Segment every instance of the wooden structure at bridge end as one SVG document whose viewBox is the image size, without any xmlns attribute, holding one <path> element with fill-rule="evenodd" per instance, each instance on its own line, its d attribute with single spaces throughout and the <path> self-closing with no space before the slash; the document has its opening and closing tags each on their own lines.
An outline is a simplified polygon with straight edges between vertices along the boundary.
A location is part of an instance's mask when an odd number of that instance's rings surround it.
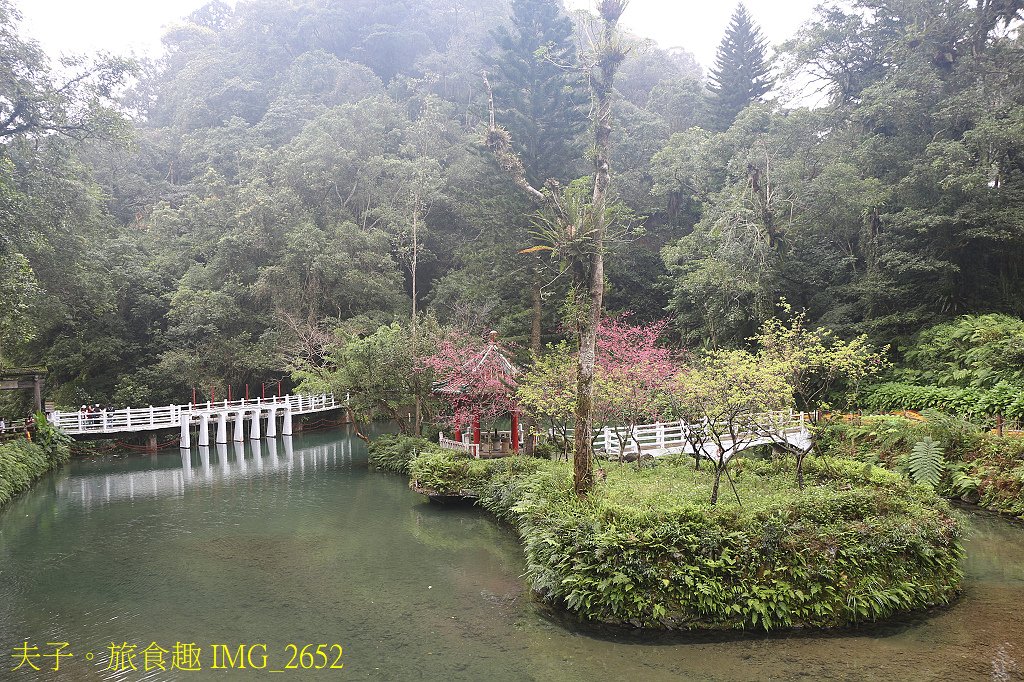
<svg viewBox="0 0 1024 682">
<path fill-rule="evenodd" d="M 33 394 L 34 411 L 39 412 L 43 410 L 42 392 L 48 371 L 43 367 L 25 367 L 23 368 L 0 368 L 0 390 L 6 391 L 17 390 L 31 390 Z"/>
</svg>

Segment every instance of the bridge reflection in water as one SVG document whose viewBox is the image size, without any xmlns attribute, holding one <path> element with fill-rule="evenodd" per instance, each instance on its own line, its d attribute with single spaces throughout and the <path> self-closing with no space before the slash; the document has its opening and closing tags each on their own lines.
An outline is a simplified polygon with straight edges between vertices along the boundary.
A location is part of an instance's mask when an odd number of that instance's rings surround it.
<svg viewBox="0 0 1024 682">
<path fill-rule="evenodd" d="M 348 439 L 317 445 L 307 445 L 296 450 L 291 436 L 218 445 L 214 447 L 199 447 L 198 451 L 180 450 L 181 468 L 154 469 L 93 475 L 83 474 L 59 480 L 56 484 L 56 492 L 61 499 L 87 508 L 116 500 L 182 496 L 191 488 L 205 487 L 218 483 L 273 474 L 301 477 L 324 470 L 350 467 L 352 462 L 352 441 Z"/>
</svg>

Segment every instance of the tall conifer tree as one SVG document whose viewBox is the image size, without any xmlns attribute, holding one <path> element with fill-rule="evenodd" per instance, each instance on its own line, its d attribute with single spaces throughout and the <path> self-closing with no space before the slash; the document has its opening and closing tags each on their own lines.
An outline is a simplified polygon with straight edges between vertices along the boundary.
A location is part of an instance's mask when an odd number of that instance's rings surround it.
<svg viewBox="0 0 1024 682">
<path fill-rule="evenodd" d="M 588 126 L 587 109 L 589 96 L 579 74 L 572 24 L 563 11 L 559 0 L 512 0 L 512 28 L 501 27 L 491 32 L 497 46 L 497 53 L 486 61 L 493 77 L 495 107 L 499 118 L 512 135 L 513 144 L 525 167 L 527 178 L 533 186 L 541 186 L 548 177 L 565 181 L 577 175 L 576 162 L 579 157 L 579 136 Z"/>
<path fill-rule="evenodd" d="M 710 74 L 710 89 L 715 95 L 714 105 L 715 123 L 719 129 L 727 129 L 743 109 L 752 102 L 757 101 L 772 88 L 773 82 L 766 54 L 766 40 L 742 3 L 736 7 L 724 36 L 718 48 L 715 65 Z"/>
</svg>

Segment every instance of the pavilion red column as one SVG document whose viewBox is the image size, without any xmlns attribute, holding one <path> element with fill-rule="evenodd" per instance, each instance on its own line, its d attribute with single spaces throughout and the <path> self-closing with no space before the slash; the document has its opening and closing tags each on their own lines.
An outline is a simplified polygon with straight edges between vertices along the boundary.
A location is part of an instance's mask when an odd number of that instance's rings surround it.
<svg viewBox="0 0 1024 682">
<path fill-rule="evenodd" d="M 513 409 L 511 413 L 511 433 L 510 437 L 512 452 L 518 455 L 519 449 L 519 418 L 517 410 Z"/>
<path fill-rule="evenodd" d="M 472 426 L 473 430 L 473 444 L 477 446 L 477 455 L 479 455 L 479 448 L 481 441 L 480 423 L 480 419 L 479 414 L 474 414 Z"/>
<path fill-rule="evenodd" d="M 462 442 L 462 437 L 461 428 L 460 426 L 456 426 L 454 432 L 454 440 L 458 442 Z"/>
</svg>

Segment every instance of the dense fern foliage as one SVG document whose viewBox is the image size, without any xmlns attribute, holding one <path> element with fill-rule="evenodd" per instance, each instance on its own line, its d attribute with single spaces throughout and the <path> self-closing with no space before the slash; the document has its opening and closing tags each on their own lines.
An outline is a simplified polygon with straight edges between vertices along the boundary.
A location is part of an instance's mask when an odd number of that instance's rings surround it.
<svg viewBox="0 0 1024 682">
<path fill-rule="evenodd" d="M 821 428 L 818 440 L 819 453 L 827 457 L 840 456 L 883 465 L 912 477 L 917 481 L 934 480 L 934 473 L 938 474 L 937 489 L 941 494 L 977 504 L 991 510 L 1024 518 L 1024 440 L 1018 433 L 1000 437 L 960 418 L 929 410 L 924 413 L 925 420 L 911 419 L 898 416 L 878 416 L 864 417 L 854 422 L 834 421 Z M 927 452 L 921 443 L 928 443 Z"/>
<path fill-rule="evenodd" d="M 517 525 L 525 546 L 528 579 L 538 596 L 589 621 L 649 628 L 690 629 L 773 629 L 804 626 L 833 627 L 872 621 L 950 601 L 960 588 L 960 527 L 945 503 L 924 486 L 914 486 L 894 473 L 847 460 L 808 463 L 806 490 L 795 489 L 791 460 L 748 462 L 736 484 L 744 506 L 722 501 L 714 507 L 706 503 L 710 472 L 695 471 L 688 459 L 663 459 L 654 467 L 609 466 L 606 480 L 584 501 L 573 495 L 569 465 L 524 458 L 477 461 L 447 453 L 422 455 L 411 463 L 412 485 L 421 491 L 474 497 L 490 512 Z"/>
<path fill-rule="evenodd" d="M 868 388 L 864 393 L 862 404 L 867 409 L 878 412 L 886 412 L 898 410 L 919 410 L 933 408 L 961 415 L 983 418 L 999 415 L 1016 419 L 1024 418 L 1024 389 L 1014 385 L 1002 382 L 987 389 L 971 387 L 929 385 L 925 386 L 894 382 L 884 382 Z"/>
<path fill-rule="evenodd" d="M 409 474 L 409 465 L 411 460 L 424 453 L 431 452 L 439 452 L 437 444 L 422 438 L 397 434 L 380 436 L 374 439 L 368 444 L 369 463 L 378 468 L 398 473 Z"/>
<path fill-rule="evenodd" d="M 70 453 L 67 443 L 62 440 L 58 442 L 51 442 L 46 439 L 38 439 L 34 442 L 20 438 L 0 444 L 0 508 L 16 495 L 26 490 L 42 475 L 68 460 Z"/>
</svg>

